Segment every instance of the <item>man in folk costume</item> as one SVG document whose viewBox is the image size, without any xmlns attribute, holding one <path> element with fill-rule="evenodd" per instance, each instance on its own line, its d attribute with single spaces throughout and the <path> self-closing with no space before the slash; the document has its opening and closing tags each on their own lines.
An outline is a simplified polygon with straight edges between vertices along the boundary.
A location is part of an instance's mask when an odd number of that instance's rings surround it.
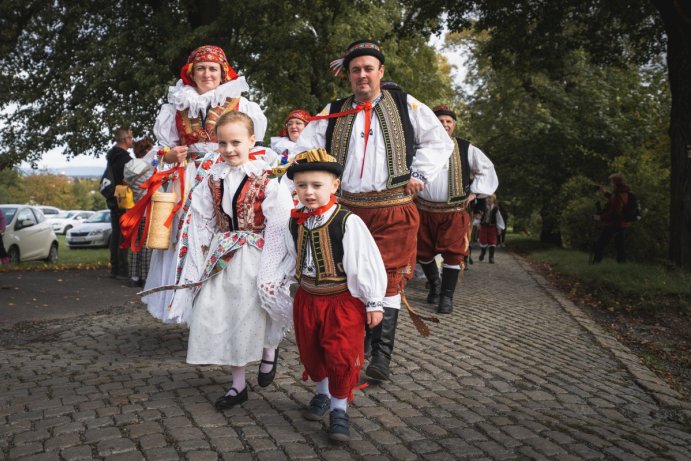
<svg viewBox="0 0 691 461">
<path fill-rule="evenodd" d="M 401 291 L 406 281 L 410 279 L 415 262 L 417 232 L 419 216 L 412 197 L 424 189 L 426 184 L 437 176 L 453 151 L 453 143 L 429 108 L 402 91 L 381 90 L 380 83 L 384 75 L 384 56 L 377 41 L 361 40 L 351 44 L 342 57 L 331 64 L 335 74 L 347 73 L 354 94 L 344 99 L 333 101 L 318 116 L 313 117 L 297 141 L 297 153 L 322 146 L 344 166 L 339 201 L 365 222 L 379 248 L 387 273 L 387 288 L 384 300 L 384 318 L 380 325 L 366 332 L 371 342 L 371 358 L 365 374 L 376 380 L 388 380 L 398 314 L 401 303 Z"/>
<path fill-rule="evenodd" d="M 433 111 L 452 140 L 454 148 L 451 156 L 444 166 L 440 174 L 419 193 L 415 200 L 420 216 L 420 222 L 417 244 L 417 258 L 430 284 L 430 289 L 427 299 L 428 303 L 438 305 L 437 312 L 446 314 L 451 313 L 453 308 L 452 300 L 463 260 L 469 253 L 469 242 L 471 226 L 471 219 L 467 210 L 477 194 L 490 195 L 495 191 L 498 185 L 498 180 L 492 163 L 482 151 L 462 138 L 453 137 L 456 121 L 456 114 L 445 106 L 437 106 Z M 435 257 L 439 253 L 443 258 L 443 269 L 441 279 Z"/>
<path fill-rule="evenodd" d="M 205 178 L 212 165 L 222 159 L 217 152 L 218 146 L 215 130 L 216 123 L 223 114 L 233 111 L 243 112 L 252 118 L 257 139 L 263 139 L 268 122 L 259 106 L 243 97 L 242 93 L 250 91 L 244 77 L 238 75 L 231 67 L 223 50 L 216 46 L 206 45 L 193 50 L 180 72 L 181 79 L 168 90 L 167 103 L 162 105 L 154 126 L 157 144 L 143 159 L 157 168 L 154 174 L 155 183 L 149 184 L 148 193 L 168 181 L 159 190 L 176 191 L 179 199 L 172 220 L 169 224 L 172 231 L 168 250 L 153 250 L 145 289 L 174 284 L 181 268 L 176 268 L 178 235 L 182 224 L 182 219 L 189 207 L 189 203 L 184 203 L 191 189 Z M 141 298 L 153 316 L 163 321 L 180 323 L 185 321 L 170 308 L 173 294 L 170 290 L 145 296 Z M 135 207 L 123 217 L 123 234 L 128 233 L 127 246 L 133 240 L 150 198 L 150 193 L 141 207 Z"/>
</svg>

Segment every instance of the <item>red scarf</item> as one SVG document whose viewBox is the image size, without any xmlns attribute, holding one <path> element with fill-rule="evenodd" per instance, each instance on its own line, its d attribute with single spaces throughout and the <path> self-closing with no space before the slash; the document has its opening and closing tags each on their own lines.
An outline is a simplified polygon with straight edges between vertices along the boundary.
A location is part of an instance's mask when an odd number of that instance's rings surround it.
<svg viewBox="0 0 691 461">
<path fill-rule="evenodd" d="M 315 116 L 310 118 L 310 121 L 334 118 L 338 118 L 362 111 L 366 112 L 365 113 L 364 149 L 360 177 L 361 179 L 363 175 L 364 166 L 369 135 L 372 115 L 372 102 L 359 103 L 355 108 L 341 112 Z"/>
<path fill-rule="evenodd" d="M 306 212 L 302 212 L 296 209 L 291 209 L 291 218 L 295 219 L 298 225 L 302 224 L 310 217 L 323 215 L 327 211 L 335 204 L 336 200 L 336 196 L 332 194 L 330 200 L 327 204 L 312 211 Z"/>
</svg>

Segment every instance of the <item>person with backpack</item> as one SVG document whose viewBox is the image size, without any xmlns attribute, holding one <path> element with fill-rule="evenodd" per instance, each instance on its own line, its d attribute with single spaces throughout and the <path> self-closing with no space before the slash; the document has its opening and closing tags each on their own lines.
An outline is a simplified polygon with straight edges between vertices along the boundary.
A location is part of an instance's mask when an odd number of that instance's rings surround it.
<svg viewBox="0 0 691 461">
<path fill-rule="evenodd" d="M 124 166 L 132 159 L 128 150 L 133 147 L 133 138 L 131 130 L 126 127 L 119 127 L 113 133 L 115 144 L 106 155 L 107 165 L 101 184 L 101 192 L 106 199 L 107 205 L 111 212 L 111 224 L 110 253 L 111 272 L 110 277 L 119 280 L 129 280 L 128 267 L 128 252 L 127 248 L 121 250 L 120 245 L 123 240 L 120 228 L 120 218 L 127 210 L 119 208 L 115 194 L 115 186 L 123 184 L 124 180 Z"/>
<path fill-rule="evenodd" d="M 637 199 L 626 182 L 623 173 L 610 174 L 612 192 L 604 192 L 603 188 L 599 186 L 599 191 L 603 193 L 607 199 L 607 203 L 601 212 L 592 217 L 603 224 L 600 236 L 595 244 L 593 263 L 600 263 L 604 256 L 605 247 L 613 237 L 615 241 L 617 262 L 622 263 L 626 261 L 625 240 L 627 230 L 631 223 L 639 218 L 638 203 Z"/>
</svg>

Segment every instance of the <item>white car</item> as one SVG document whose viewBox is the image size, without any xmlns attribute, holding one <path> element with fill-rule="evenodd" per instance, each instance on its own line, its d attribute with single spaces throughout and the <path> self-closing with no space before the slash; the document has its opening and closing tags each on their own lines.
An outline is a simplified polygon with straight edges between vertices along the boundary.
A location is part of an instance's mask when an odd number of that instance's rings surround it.
<svg viewBox="0 0 691 461">
<path fill-rule="evenodd" d="M 96 212 L 85 221 L 68 231 L 66 235 L 66 243 L 70 249 L 89 247 L 108 247 L 110 242 L 111 230 L 111 223 L 110 210 L 101 210 Z"/>
<path fill-rule="evenodd" d="M 63 211 L 58 214 L 47 218 L 51 224 L 53 229 L 56 234 L 66 234 L 67 231 L 79 224 L 95 213 L 93 211 L 75 210 L 71 210 L 69 211 Z"/>
<path fill-rule="evenodd" d="M 46 217 L 46 218 L 50 218 L 62 212 L 62 210 L 56 207 L 51 206 L 37 205 L 36 204 L 36 208 L 40 209 Z"/>
<path fill-rule="evenodd" d="M 3 237 L 3 243 L 12 263 L 18 263 L 24 261 L 44 259 L 52 264 L 58 260 L 58 243 L 57 238 L 42 212 L 34 206 L 26 205 L 0 204 L 0 210 L 5 216 L 7 225 Z"/>
</svg>

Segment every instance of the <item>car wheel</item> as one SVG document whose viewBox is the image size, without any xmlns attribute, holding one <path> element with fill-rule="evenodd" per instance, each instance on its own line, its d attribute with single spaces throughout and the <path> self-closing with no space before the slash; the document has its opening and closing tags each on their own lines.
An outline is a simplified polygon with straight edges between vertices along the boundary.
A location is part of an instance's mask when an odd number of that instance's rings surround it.
<svg viewBox="0 0 691 461">
<path fill-rule="evenodd" d="M 52 242 L 48 257 L 47 256 L 46 261 L 52 264 L 55 264 L 58 260 L 58 246 L 57 242 Z"/>
<path fill-rule="evenodd" d="M 15 246 L 11 246 L 8 252 L 8 255 L 10 259 L 10 263 L 14 264 L 18 264 L 20 261 L 20 255 L 19 248 Z"/>
</svg>

